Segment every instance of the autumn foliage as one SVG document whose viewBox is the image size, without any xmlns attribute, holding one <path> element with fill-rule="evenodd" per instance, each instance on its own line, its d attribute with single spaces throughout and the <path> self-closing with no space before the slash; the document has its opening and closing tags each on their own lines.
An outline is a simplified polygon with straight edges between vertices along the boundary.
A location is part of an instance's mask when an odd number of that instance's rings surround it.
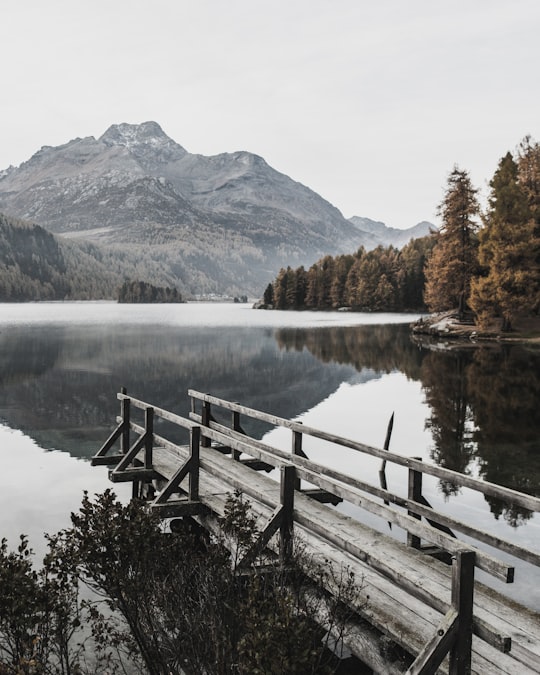
<svg viewBox="0 0 540 675">
<path fill-rule="evenodd" d="M 400 251 L 393 247 L 379 247 L 371 251 L 360 248 L 356 253 L 334 257 L 326 256 L 309 268 L 283 269 L 264 292 L 264 305 L 279 309 L 335 309 L 343 307 L 359 311 L 457 311 L 459 318 L 474 321 L 482 328 L 494 322 L 504 331 L 511 330 L 517 317 L 537 315 L 540 308 L 540 145 L 527 136 L 519 146 L 515 157 L 509 152 L 501 159 L 491 182 L 487 209 L 482 214 L 477 193 L 467 172 L 455 166 L 449 176 L 446 190 L 439 208 L 442 226 L 430 236 L 412 241 Z"/>
</svg>

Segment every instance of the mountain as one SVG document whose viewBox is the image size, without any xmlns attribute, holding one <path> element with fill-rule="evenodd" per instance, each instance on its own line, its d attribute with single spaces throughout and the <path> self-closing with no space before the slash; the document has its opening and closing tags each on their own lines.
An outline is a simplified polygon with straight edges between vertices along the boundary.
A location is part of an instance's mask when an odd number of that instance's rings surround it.
<svg viewBox="0 0 540 675">
<path fill-rule="evenodd" d="M 262 157 L 244 151 L 208 156 L 192 154 L 166 135 L 156 122 L 112 125 L 101 137 L 78 138 L 58 147 L 44 146 L 23 164 L 0 171 L 0 211 L 36 223 L 50 231 L 72 239 L 90 240 L 122 255 L 149 257 L 163 267 L 165 276 L 174 278 L 183 293 L 248 293 L 257 295 L 282 266 L 309 265 L 324 255 L 355 251 L 361 244 L 371 249 L 371 235 L 343 217 L 339 210 L 313 191 L 270 167 Z"/>
<path fill-rule="evenodd" d="M 385 247 L 391 245 L 397 248 L 402 248 L 412 239 L 420 238 L 428 235 L 437 229 L 435 225 L 427 221 L 423 221 L 407 229 L 399 229 L 386 226 L 383 222 L 377 221 L 364 217 L 353 216 L 349 220 L 360 232 L 365 234 L 367 238 L 365 248 L 374 248 L 380 245 Z"/>
</svg>

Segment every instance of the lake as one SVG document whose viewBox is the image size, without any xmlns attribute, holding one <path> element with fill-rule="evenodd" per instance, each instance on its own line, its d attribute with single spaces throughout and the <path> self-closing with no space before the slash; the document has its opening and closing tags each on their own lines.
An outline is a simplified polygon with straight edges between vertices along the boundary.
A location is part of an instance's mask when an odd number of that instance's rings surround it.
<svg viewBox="0 0 540 675">
<path fill-rule="evenodd" d="M 20 532 L 28 533 L 38 554 L 43 550 L 42 534 L 68 525 L 70 511 L 78 509 L 84 488 L 93 493 L 109 487 L 106 468 L 91 468 L 88 461 L 110 432 L 119 409 L 116 394 L 123 385 L 134 396 L 187 416 L 189 407 L 186 391 L 192 388 L 381 447 L 391 413 L 396 414 L 390 450 L 540 496 L 539 402 L 540 398 L 540 349 L 525 345 L 494 344 L 453 346 L 412 340 L 408 327 L 413 315 L 259 311 L 242 304 L 194 303 L 179 305 L 119 305 L 107 302 L 0 304 L 0 450 L 2 461 L 0 492 L 0 534 L 15 544 Z M 433 506 L 502 537 L 538 550 L 540 539 L 539 517 L 434 479 L 425 481 L 424 493 Z M 305 443 L 309 457 L 378 484 L 379 462 L 311 440 Z M 524 562 L 517 567 L 513 596 L 540 610 L 540 573 Z M 290 448 L 290 434 L 256 425 L 248 430 L 277 447 Z M 406 477 L 402 469 L 388 469 L 387 478 L 390 490 L 406 493 Z M 388 531 L 387 525 L 362 514 L 363 519 Z M 130 493 L 126 485 L 114 487 L 122 498 Z M 339 506 L 355 514 L 353 507 Z"/>
</svg>

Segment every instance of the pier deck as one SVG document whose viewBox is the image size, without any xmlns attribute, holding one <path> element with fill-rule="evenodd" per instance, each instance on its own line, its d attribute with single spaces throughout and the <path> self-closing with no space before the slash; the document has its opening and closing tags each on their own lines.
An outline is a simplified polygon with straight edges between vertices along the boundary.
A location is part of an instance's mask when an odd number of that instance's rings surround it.
<svg viewBox="0 0 540 675">
<path fill-rule="evenodd" d="M 422 474 L 434 474 L 539 512 L 539 499 L 368 446 L 191 390 L 193 406 L 189 420 L 120 393 L 121 411 L 117 428 L 93 459 L 93 464 L 109 464 L 112 482 L 132 481 L 135 494 L 144 494 L 164 518 L 191 517 L 210 530 L 215 529 L 230 494 L 238 489 L 249 500 L 261 530 L 261 546 L 283 555 L 292 529 L 312 555 L 320 557 L 339 574 L 344 568 L 354 573 L 360 588 L 354 608 L 358 620 L 350 623 L 345 646 L 378 673 L 459 673 L 506 674 L 540 673 L 540 615 L 473 579 L 476 567 L 510 584 L 513 580 L 514 568 L 496 556 L 500 550 L 540 566 L 540 553 L 497 538 L 432 510 L 421 493 Z M 302 448 L 303 437 L 311 435 L 409 468 L 409 494 L 407 500 L 381 488 L 358 481 L 307 459 Z M 243 433 L 241 415 L 291 429 L 291 452 L 281 451 Z M 343 500 L 359 506 L 408 531 L 406 544 L 349 516 L 330 505 Z M 189 436 L 189 442 L 182 445 L 154 432 L 155 417 L 182 428 Z M 398 645 L 410 655 L 409 663 L 393 663 L 381 647 L 381 637 Z M 218 406 L 231 417 L 230 427 L 215 420 L 213 413 Z M 132 421 L 133 408 L 144 414 L 143 424 Z M 467 543 L 459 539 L 455 532 L 467 534 Z M 111 453 L 117 441 L 121 452 Z M 302 489 L 301 480 L 312 487 Z"/>
</svg>

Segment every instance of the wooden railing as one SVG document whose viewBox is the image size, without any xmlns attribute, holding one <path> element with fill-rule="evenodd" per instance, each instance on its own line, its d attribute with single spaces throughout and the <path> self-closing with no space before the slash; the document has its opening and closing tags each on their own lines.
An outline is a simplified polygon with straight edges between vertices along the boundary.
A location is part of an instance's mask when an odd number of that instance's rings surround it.
<svg viewBox="0 0 540 675">
<path fill-rule="evenodd" d="M 418 458 L 410 458 L 304 425 L 299 422 L 289 420 L 190 389 L 188 393 L 192 401 L 190 418 L 210 428 L 223 431 L 227 428 L 212 421 L 212 406 L 222 408 L 238 416 L 242 415 L 271 425 L 290 429 L 292 434 L 292 454 L 272 448 L 274 454 L 300 467 L 299 475 L 322 488 L 385 519 L 405 529 L 409 535 L 408 542 L 418 548 L 418 541 L 410 537 L 423 538 L 451 553 L 455 553 L 461 545 L 450 532 L 457 531 L 492 547 L 540 567 L 540 553 L 488 533 L 458 519 L 440 513 L 425 505 L 427 501 L 422 494 L 423 475 L 429 475 L 524 508 L 534 512 L 540 512 L 540 499 L 514 490 L 424 462 Z M 407 499 L 381 488 L 321 465 L 311 462 L 303 463 L 302 458 L 306 458 L 305 452 L 298 453 L 296 449 L 305 447 L 302 438 L 307 436 L 323 440 L 408 469 L 409 474 Z M 506 564 L 493 563 L 479 551 L 478 567 L 508 583 L 513 582 L 514 568 Z M 345 486 L 361 491 L 408 510 L 410 518 L 371 500 L 365 498 L 360 503 Z M 429 526 L 413 522 L 409 519 L 425 518 Z M 204 411 L 203 415 L 196 413 L 196 402 L 200 402 Z M 251 439 L 254 449 L 261 443 Z"/>
<path fill-rule="evenodd" d="M 466 673 L 470 665 L 472 633 L 504 652 L 510 649 L 510 639 L 473 614 L 474 571 L 476 567 L 508 583 L 514 580 L 514 567 L 479 548 L 459 541 L 452 532 L 460 532 L 477 541 L 536 565 L 540 566 L 540 553 L 499 538 L 452 517 L 441 514 L 430 508 L 422 495 L 422 475 L 434 476 L 536 512 L 540 510 L 540 499 L 391 452 L 373 447 L 190 389 L 191 413 L 188 419 L 128 396 L 123 389 L 118 396 L 121 403 L 121 413 L 115 430 L 92 460 L 94 465 L 117 465 L 110 472 L 111 481 L 133 481 L 134 494 L 138 494 L 139 485 L 162 477 L 154 470 L 153 447 L 171 449 L 184 458 L 175 472 L 151 503 L 164 517 L 203 514 L 206 506 L 199 500 L 200 471 L 219 476 L 219 471 L 204 450 L 214 447 L 231 455 L 232 460 L 260 469 L 279 469 L 281 485 L 279 505 L 253 489 L 249 482 L 227 477 L 231 490 L 237 489 L 257 499 L 272 510 L 256 544 L 246 555 L 243 564 L 249 564 L 268 545 L 273 535 L 279 532 L 279 552 L 283 560 L 290 554 L 294 523 L 358 558 L 411 594 L 443 614 L 444 618 L 436 633 L 418 656 L 408 672 L 417 675 L 435 672 L 446 654 L 450 654 L 450 674 Z M 371 557 L 352 541 L 345 540 L 338 531 L 325 530 L 305 512 L 295 508 L 295 496 L 300 489 L 302 480 L 315 486 L 320 501 L 347 501 L 406 530 L 409 544 L 417 548 L 421 541 L 427 541 L 448 553 L 452 563 L 450 603 L 430 592 L 382 562 Z M 407 468 L 409 472 L 409 495 L 405 498 L 307 459 L 304 443 L 306 437 L 317 438 Z M 291 451 L 287 452 L 270 446 L 247 435 L 242 426 L 242 416 L 291 430 Z M 183 428 L 189 439 L 187 450 L 155 432 L 154 421 L 156 417 Z M 230 427 L 217 421 L 213 414 L 215 407 L 230 413 Z M 174 498 L 186 477 L 189 481 L 186 500 Z M 144 426 L 131 419 L 132 408 L 138 408 L 144 414 Z M 110 451 L 118 441 L 121 454 L 111 455 Z M 130 445 L 130 432 L 138 434 L 136 440 Z"/>
</svg>

